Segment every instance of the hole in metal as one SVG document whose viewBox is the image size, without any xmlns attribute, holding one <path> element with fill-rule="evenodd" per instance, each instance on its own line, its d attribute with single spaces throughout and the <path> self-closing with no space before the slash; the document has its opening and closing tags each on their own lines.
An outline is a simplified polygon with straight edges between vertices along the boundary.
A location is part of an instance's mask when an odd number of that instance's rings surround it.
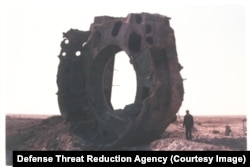
<svg viewBox="0 0 250 167">
<path fill-rule="evenodd" d="M 133 67 L 134 66 L 129 63 L 129 56 L 123 51 L 119 52 L 115 55 L 114 69 L 113 74 L 112 88 L 111 97 L 111 103 L 113 107 L 114 111 L 116 109 L 123 109 L 126 105 L 134 103 L 136 92 L 137 83 L 136 79 L 136 75 L 135 71 Z"/>
<path fill-rule="evenodd" d="M 146 32 L 147 34 L 151 32 L 151 30 L 152 30 L 150 25 L 146 25 Z"/>
<path fill-rule="evenodd" d="M 136 33 L 131 33 L 129 37 L 129 39 L 128 48 L 134 52 L 138 52 L 140 51 L 141 43 L 141 36 Z"/>
<path fill-rule="evenodd" d="M 117 36 L 121 27 L 122 23 L 123 22 L 119 21 L 115 23 L 112 31 L 112 36 Z"/>
<path fill-rule="evenodd" d="M 67 44 L 69 44 L 69 40 L 67 39 L 65 39 L 64 43 Z"/>
<path fill-rule="evenodd" d="M 66 56 L 66 52 L 62 52 L 62 56 Z"/>
<path fill-rule="evenodd" d="M 150 88 L 146 87 L 142 87 L 142 95 L 141 100 L 143 100 L 148 97 L 150 92 Z"/>
<path fill-rule="evenodd" d="M 80 56 L 81 55 L 81 51 L 76 51 L 75 54 L 76 56 Z"/>
<path fill-rule="evenodd" d="M 87 43 L 88 42 L 84 42 L 82 45 L 83 48 Z"/>
</svg>

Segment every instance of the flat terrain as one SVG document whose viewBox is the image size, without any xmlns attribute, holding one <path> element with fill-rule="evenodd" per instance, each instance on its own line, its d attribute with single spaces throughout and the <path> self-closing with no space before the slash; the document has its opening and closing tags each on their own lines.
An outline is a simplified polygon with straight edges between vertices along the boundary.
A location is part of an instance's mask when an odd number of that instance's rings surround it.
<svg viewBox="0 0 250 167">
<path fill-rule="evenodd" d="M 130 147 L 123 147 L 119 150 L 152 150 L 156 151 L 163 150 L 167 151 L 168 150 L 238 150 L 238 151 L 247 149 L 246 136 L 246 117 L 242 116 L 227 116 L 205 117 L 198 117 L 194 117 L 195 121 L 193 132 L 193 140 L 191 141 L 185 139 L 184 129 L 182 125 L 181 117 L 174 123 L 169 126 L 159 139 L 145 145 Z M 61 116 L 31 115 L 6 115 L 6 162 L 8 165 L 12 164 L 12 150 L 94 150 L 94 147 L 90 148 L 87 144 L 81 142 L 70 133 L 69 128 L 70 124 L 63 120 Z M 225 126 L 230 126 L 231 132 L 229 136 L 225 136 Z"/>
</svg>

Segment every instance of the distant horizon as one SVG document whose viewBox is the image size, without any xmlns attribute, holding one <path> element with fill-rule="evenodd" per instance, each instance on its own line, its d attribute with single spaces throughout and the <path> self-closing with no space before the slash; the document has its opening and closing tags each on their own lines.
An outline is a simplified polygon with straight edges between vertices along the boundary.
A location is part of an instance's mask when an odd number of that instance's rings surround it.
<svg viewBox="0 0 250 167">
<path fill-rule="evenodd" d="M 11 115 L 15 116 L 18 115 L 23 116 L 21 115 L 30 116 L 39 116 L 37 115 L 42 116 L 63 116 L 60 114 L 42 114 L 40 113 L 36 114 L 32 113 L 34 114 L 26 113 L 27 114 L 23 113 L 6 113 L 6 116 L 11 116 Z M 231 114 L 227 115 L 200 115 L 190 113 L 192 114 L 190 115 L 197 116 L 212 117 L 214 116 L 219 117 L 229 117 L 233 116 L 238 117 L 243 117 L 241 116 L 247 117 L 247 113 L 246 115 L 235 115 Z M 179 116 L 183 116 L 186 114 L 182 114 Z"/>
</svg>

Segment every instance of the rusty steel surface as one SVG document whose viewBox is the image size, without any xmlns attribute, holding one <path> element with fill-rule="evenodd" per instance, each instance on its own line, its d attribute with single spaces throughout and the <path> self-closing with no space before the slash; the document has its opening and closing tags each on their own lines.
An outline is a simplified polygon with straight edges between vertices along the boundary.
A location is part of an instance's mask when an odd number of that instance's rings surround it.
<svg viewBox="0 0 250 167">
<path fill-rule="evenodd" d="M 175 118 L 182 103 L 184 94 L 183 81 L 180 74 L 181 66 L 178 61 L 174 32 L 169 23 L 170 18 L 158 14 L 140 13 L 127 14 L 127 17 L 113 17 L 105 16 L 95 17 L 94 23 L 91 24 L 89 31 L 83 31 L 71 29 L 66 33 L 63 33 L 63 40 L 61 43 L 61 51 L 59 56 L 60 62 L 57 75 L 58 95 L 58 100 L 60 111 L 63 117 L 71 122 L 71 129 L 73 133 L 87 143 L 97 146 L 101 149 L 115 148 L 124 145 L 128 145 L 147 142 L 151 141 L 158 137 Z M 114 110 L 110 101 L 111 95 L 114 60 L 116 52 L 125 51 L 128 56 L 136 74 L 137 82 L 137 88 L 134 103 L 126 105 L 123 109 Z"/>
</svg>

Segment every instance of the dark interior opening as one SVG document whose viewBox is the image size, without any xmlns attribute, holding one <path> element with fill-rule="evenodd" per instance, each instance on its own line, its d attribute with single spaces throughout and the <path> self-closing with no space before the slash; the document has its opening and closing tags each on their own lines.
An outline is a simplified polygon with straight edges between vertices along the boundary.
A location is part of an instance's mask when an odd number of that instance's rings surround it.
<svg viewBox="0 0 250 167">
<path fill-rule="evenodd" d="M 150 25 L 146 25 L 146 34 L 150 33 L 151 31 L 152 30 Z"/>
<path fill-rule="evenodd" d="M 141 36 L 136 33 L 131 33 L 129 37 L 128 48 L 134 52 L 138 52 L 140 51 L 141 41 Z"/>
<path fill-rule="evenodd" d="M 141 96 L 142 94 L 141 100 L 143 100 L 149 96 L 150 90 L 148 87 L 142 87 L 142 92 Z"/>
<path fill-rule="evenodd" d="M 112 31 L 112 36 L 117 36 L 122 25 L 122 23 L 123 22 L 119 21 L 115 23 L 113 28 Z"/>
</svg>

